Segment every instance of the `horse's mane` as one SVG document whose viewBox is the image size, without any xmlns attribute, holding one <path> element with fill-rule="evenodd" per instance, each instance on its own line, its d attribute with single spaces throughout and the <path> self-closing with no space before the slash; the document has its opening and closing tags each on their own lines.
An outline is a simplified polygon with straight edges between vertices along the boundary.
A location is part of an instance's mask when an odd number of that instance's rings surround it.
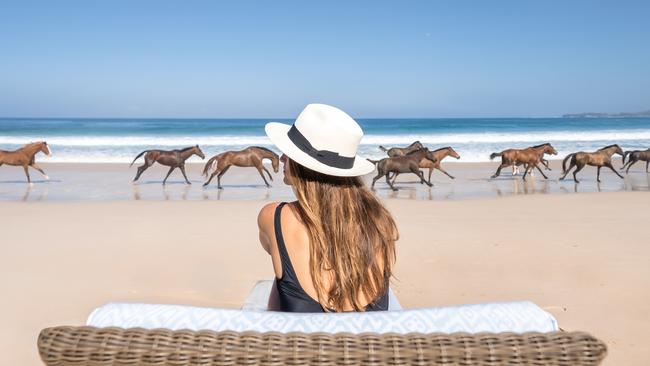
<svg viewBox="0 0 650 366">
<path fill-rule="evenodd" d="M 600 149 L 597 150 L 600 151 L 613 147 L 618 147 L 620 148 L 618 144 L 611 144 L 613 145 L 609 145 L 604 147 Z"/>
<path fill-rule="evenodd" d="M 191 147 L 187 147 L 180 150 L 180 152 L 185 152 L 190 150 L 196 147 L 197 146 L 189 146 Z"/>
<path fill-rule="evenodd" d="M 452 149 L 451 146 L 446 146 L 448 147 L 444 147 L 434 150 L 432 151 L 435 152 L 442 150 L 448 149 Z"/>
<path fill-rule="evenodd" d="M 546 145 L 550 145 L 550 143 L 544 143 L 542 144 L 537 145 L 531 147 L 533 148 L 538 148 L 542 147 Z"/>
<path fill-rule="evenodd" d="M 276 153 L 269 149 L 264 147 L 258 146 L 251 146 L 251 148 L 255 148 L 271 153 L 275 155 Z"/>
<path fill-rule="evenodd" d="M 411 151 L 406 154 L 406 155 L 410 155 L 418 152 L 421 150 L 425 149 L 429 149 L 426 147 L 421 147 L 423 148 L 419 148 Z"/>
</svg>

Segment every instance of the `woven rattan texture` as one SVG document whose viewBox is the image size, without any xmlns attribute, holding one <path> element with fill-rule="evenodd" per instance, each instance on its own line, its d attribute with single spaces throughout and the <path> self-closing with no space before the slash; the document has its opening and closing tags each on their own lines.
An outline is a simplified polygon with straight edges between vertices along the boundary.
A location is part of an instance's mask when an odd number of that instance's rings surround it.
<svg viewBox="0 0 650 366">
<path fill-rule="evenodd" d="M 46 365 L 55 366 L 81 365 L 104 366 L 141 365 L 152 366 L 265 365 L 437 365 L 489 366 L 500 365 L 548 365 L 567 366 L 598 365 L 606 355 L 606 345 L 587 333 L 578 332 L 473 334 L 369 334 L 278 333 L 191 331 L 172 331 L 163 329 L 71 327 L 63 326 L 44 329 L 39 335 L 38 346 L 41 357 Z"/>
</svg>

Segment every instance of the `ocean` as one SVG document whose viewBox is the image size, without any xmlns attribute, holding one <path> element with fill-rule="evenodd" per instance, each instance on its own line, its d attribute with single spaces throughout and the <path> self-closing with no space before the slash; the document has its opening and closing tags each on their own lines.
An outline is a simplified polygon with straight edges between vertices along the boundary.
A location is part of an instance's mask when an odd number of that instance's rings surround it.
<svg viewBox="0 0 650 366">
<path fill-rule="evenodd" d="M 79 162 L 83 163 L 116 162 L 130 162 L 141 151 L 147 149 L 174 149 L 198 144 L 208 157 L 227 150 L 237 150 L 253 145 L 264 146 L 276 150 L 264 133 L 264 124 L 270 121 L 291 123 L 291 120 L 265 119 L 136 119 L 60 118 L 0 118 L 0 149 L 12 150 L 32 141 L 46 140 L 50 146 L 53 154 L 51 158 L 38 158 L 43 162 Z M 377 158 L 385 156 L 378 146 L 405 146 L 416 140 L 433 149 L 451 145 L 461 156 L 460 162 L 488 162 L 490 153 L 508 148 L 521 148 L 546 142 L 550 142 L 558 151 L 557 159 L 576 151 L 591 151 L 610 144 L 618 143 L 625 150 L 650 148 L 650 118 L 457 118 L 411 119 L 392 118 L 388 119 L 357 119 L 365 133 L 358 153 L 364 157 Z M 200 161 L 196 156 L 187 162 Z"/>
</svg>

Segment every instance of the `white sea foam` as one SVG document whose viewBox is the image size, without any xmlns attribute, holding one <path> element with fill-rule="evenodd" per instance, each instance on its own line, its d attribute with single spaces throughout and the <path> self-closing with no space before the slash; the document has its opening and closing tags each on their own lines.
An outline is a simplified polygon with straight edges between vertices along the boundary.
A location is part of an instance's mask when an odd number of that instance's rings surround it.
<svg viewBox="0 0 650 366">
<path fill-rule="evenodd" d="M 636 130 L 606 130 L 579 132 L 573 131 L 510 132 L 506 133 L 464 133 L 372 135 L 366 135 L 362 140 L 359 152 L 362 156 L 378 160 L 386 155 L 377 146 L 404 146 L 416 140 L 432 148 L 450 145 L 460 154 L 462 162 L 474 162 L 489 161 L 490 153 L 512 147 L 523 147 L 550 141 L 558 151 L 557 159 L 577 150 L 590 151 L 609 144 L 620 143 L 624 149 L 637 148 L 647 148 L 650 144 L 650 129 L 638 129 Z M 266 136 L 232 135 L 213 135 L 191 136 L 182 135 L 152 136 L 40 136 L 33 135 L 13 136 L 0 136 L 0 147 L 5 148 L 15 148 L 31 141 L 46 140 L 55 152 L 52 157 L 39 157 L 39 160 L 49 162 L 82 162 L 87 163 L 130 162 L 142 150 L 155 148 L 170 149 L 199 144 L 208 157 L 225 150 L 236 150 L 253 145 L 265 146 L 276 150 Z M 197 157 L 192 157 L 188 162 L 201 162 Z"/>
<path fill-rule="evenodd" d="M 552 141 L 605 141 L 650 140 L 650 129 L 639 130 L 606 130 L 582 132 L 578 131 L 533 132 L 483 133 L 402 134 L 390 135 L 365 135 L 361 144 L 390 145 L 405 145 L 417 140 L 423 143 L 433 145 L 463 143 L 499 143 Z M 0 144 L 8 144 L 21 145 L 32 141 L 45 140 L 51 145 L 68 146 L 114 146 L 118 147 L 137 146 L 189 146 L 197 144 L 202 145 L 224 146 L 251 145 L 266 145 L 271 142 L 266 136 L 228 135 L 212 136 L 208 135 L 198 136 L 171 135 L 167 136 L 45 136 L 25 135 L 23 136 L 0 136 Z"/>
</svg>

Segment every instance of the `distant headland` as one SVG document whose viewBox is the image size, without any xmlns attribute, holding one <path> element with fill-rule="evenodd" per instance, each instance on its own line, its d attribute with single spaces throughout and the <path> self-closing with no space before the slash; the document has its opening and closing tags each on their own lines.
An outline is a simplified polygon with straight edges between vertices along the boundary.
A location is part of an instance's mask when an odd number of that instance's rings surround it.
<svg viewBox="0 0 650 366">
<path fill-rule="evenodd" d="M 623 118 L 646 117 L 650 117 L 650 110 L 639 112 L 632 112 L 610 113 L 604 113 L 590 112 L 574 114 L 565 114 L 561 117 L 566 118 Z"/>
</svg>

